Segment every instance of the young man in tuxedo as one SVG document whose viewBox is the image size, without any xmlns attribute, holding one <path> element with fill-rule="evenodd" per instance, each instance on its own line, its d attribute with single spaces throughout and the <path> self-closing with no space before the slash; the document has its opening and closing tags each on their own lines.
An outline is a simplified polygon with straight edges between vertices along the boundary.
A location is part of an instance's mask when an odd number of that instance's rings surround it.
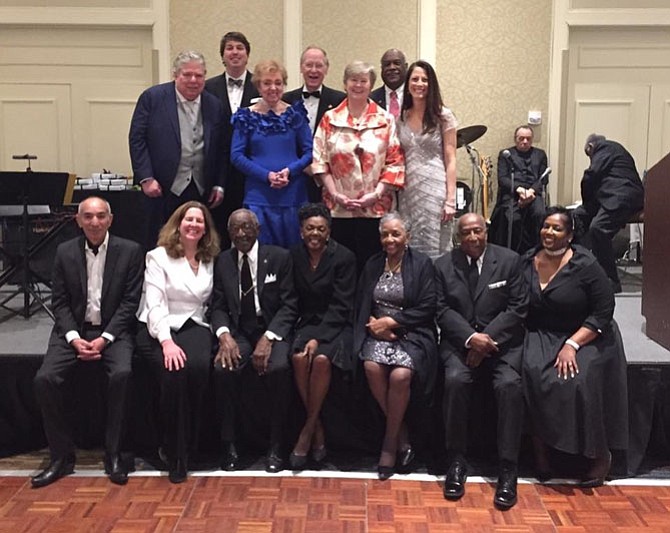
<svg viewBox="0 0 670 533">
<path fill-rule="evenodd" d="M 64 400 L 64 388 L 74 386 L 69 379 L 75 366 L 100 360 L 107 376 L 107 406 L 104 465 L 111 481 L 121 485 L 127 483 L 127 471 L 120 458 L 120 445 L 123 431 L 128 381 L 131 373 L 131 360 L 134 348 L 133 338 L 136 321 L 135 315 L 140 301 L 144 270 L 144 259 L 141 247 L 136 243 L 110 235 L 108 231 L 112 221 L 111 209 L 106 200 L 91 196 L 80 203 L 76 220 L 85 235 L 60 244 L 57 250 L 53 270 L 53 288 L 52 299 L 55 322 L 43 362 L 34 379 L 35 393 L 40 406 L 51 458 L 47 468 L 31 479 L 32 486 L 36 488 L 48 485 L 73 472 L 75 461 L 75 446 L 66 419 Z"/>
</svg>

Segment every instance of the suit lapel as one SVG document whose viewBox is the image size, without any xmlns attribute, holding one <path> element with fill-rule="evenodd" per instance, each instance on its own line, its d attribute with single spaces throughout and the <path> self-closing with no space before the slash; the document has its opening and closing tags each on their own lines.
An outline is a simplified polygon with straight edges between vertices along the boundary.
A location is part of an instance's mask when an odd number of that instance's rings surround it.
<svg viewBox="0 0 670 533">
<path fill-rule="evenodd" d="M 475 300 L 480 296 L 484 289 L 489 283 L 497 267 L 497 258 L 492 248 L 487 248 L 485 255 L 484 255 L 482 267 L 475 292 Z"/>
<path fill-rule="evenodd" d="M 173 83 L 168 86 L 164 95 L 163 103 L 165 107 L 165 112 L 168 117 L 178 143 L 181 145 L 181 140 L 177 104 L 177 98 L 175 84 Z"/>
<path fill-rule="evenodd" d="M 103 280 L 101 292 L 101 312 L 102 310 L 102 303 L 105 299 L 106 294 L 112 281 L 116 266 L 119 254 L 118 251 L 118 246 L 110 234 L 107 250 L 103 275 Z"/>
<path fill-rule="evenodd" d="M 467 271 L 469 263 L 466 255 L 459 249 L 455 250 L 453 255 L 455 262 L 454 266 L 455 266 L 454 270 L 458 278 L 468 287 Z"/>
<path fill-rule="evenodd" d="M 84 301 L 88 300 L 87 299 L 87 266 L 85 254 L 85 237 L 82 237 L 78 242 L 77 248 L 77 252 L 75 260 L 77 263 L 79 276 L 80 290 Z"/>
<path fill-rule="evenodd" d="M 268 272 L 268 259 L 267 252 L 262 245 L 259 248 L 258 255 L 257 276 L 256 281 L 259 299 L 260 300 L 264 286 L 266 277 Z"/>
</svg>

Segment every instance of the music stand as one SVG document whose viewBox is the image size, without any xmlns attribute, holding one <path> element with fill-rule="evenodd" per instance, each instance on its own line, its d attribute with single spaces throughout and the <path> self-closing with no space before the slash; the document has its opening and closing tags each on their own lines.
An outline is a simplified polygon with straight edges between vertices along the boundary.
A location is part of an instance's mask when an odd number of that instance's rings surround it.
<svg viewBox="0 0 670 533">
<path fill-rule="evenodd" d="M 33 302 L 38 303 L 54 320 L 54 315 L 33 287 L 33 278 L 40 278 L 30 269 L 30 257 L 44 244 L 39 242 L 31 248 L 29 239 L 30 233 L 29 205 L 49 205 L 60 206 L 71 203 L 72 194 L 74 183 L 74 176 L 67 173 L 45 172 L 36 172 L 28 169 L 24 172 L 0 172 L 0 188 L 3 205 L 17 205 L 22 206 L 22 228 L 24 237 L 21 242 L 20 258 L 0 276 L 0 287 L 7 283 L 17 270 L 22 270 L 21 285 L 14 293 L 0 302 L 1 307 L 21 293 L 24 295 L 23 315 L 26 319 L 31 316 L 30 309 Z M 49 238 L 51 231 L 44 238 Z"/>
</svg>

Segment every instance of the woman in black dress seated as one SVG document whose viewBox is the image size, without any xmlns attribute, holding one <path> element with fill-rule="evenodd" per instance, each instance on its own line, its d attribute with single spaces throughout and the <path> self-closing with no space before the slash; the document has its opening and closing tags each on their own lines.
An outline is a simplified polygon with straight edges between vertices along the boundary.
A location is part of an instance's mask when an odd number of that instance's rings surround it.
<svg viewBox="0 0 670 533">
<path fill-rule="evenodd" d="M 627 449 L 627 398 L 626 365 L 622 342 L 616 324 L 613 319 L 614 297 L 608 278 L 592 254 L 580 246 L 572 245 L 573 225 L 571 214 L 563 207 L 550 207 L 547 212 L 540 234 L 541 246 L 525 254 L 526 275 L 531 294 L 524 351 L 523 380 L 535 445 L 538 478 L 549 478 L 551 474 L 546 447 L 588 458 L 591 465 L 582 477 L 582 486 L 594 487 L 602 485 L 611 465 L 611 449 Z"/>
<path fill-rule="evenodd" d="M 332 364 L 345 371 L 352 369 L 352 333 L 351 322 L 355 289 L 356 259 L 352 252 L 330 238 L 331 224 L 331 212 L 322 204 L 305 204 L 298 212 L 302 242 L 291 249 L 294 268 L 295 287 L 299 298 L 299 318 L 296 327 L 292 360 L 296 385 L 306 410 L 306 421 L 289 459 L 291 468 L 297 470 L 305 468 L 310 450 L 313 461 L 320 463 L 326 456 L 324 431 L 319 415 L 330 384 Z"/>
<path fill-rule="evenodd" d="M 397 213 L 389 213 L 381 218 L 379 228 L 383 251 L 371 257 L 366 263 L 359 282 L 354 323 L 354 351 L 364 362 L 365 371 L 372 394 L 386 417 L 386 427 L 378 467 L 379 479 L 386 480 L 393 474 L 397 457 L 403 467 L 408 466 L 414 456 L 404 419 L 410 396 L 410 387 L 414 379 L 418 391 L 429 391 L 434 381 L 437 361 L 436 333 L 434 323 L 436 300 L 433 263 L 428 256 L 409 247 L 410 229 L 407 222 Z"/>
</svg>

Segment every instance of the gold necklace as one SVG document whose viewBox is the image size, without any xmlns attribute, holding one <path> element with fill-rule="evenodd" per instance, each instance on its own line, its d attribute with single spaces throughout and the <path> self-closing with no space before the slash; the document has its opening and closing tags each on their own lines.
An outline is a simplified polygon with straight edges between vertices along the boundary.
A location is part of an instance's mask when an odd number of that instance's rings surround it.
<svg viewBox="0 0 670 533">
<path fill-rule="evenodd" d="M 403 261 L 404 253 L 394 267 L 391 267 L 387 256 L 385 260 L 385 270 L 382 276 L 384 280 L 388 280 L 392 278 L 394 274 L 398 272 L 402 264 L 402 259 Z"/>
</svg>

